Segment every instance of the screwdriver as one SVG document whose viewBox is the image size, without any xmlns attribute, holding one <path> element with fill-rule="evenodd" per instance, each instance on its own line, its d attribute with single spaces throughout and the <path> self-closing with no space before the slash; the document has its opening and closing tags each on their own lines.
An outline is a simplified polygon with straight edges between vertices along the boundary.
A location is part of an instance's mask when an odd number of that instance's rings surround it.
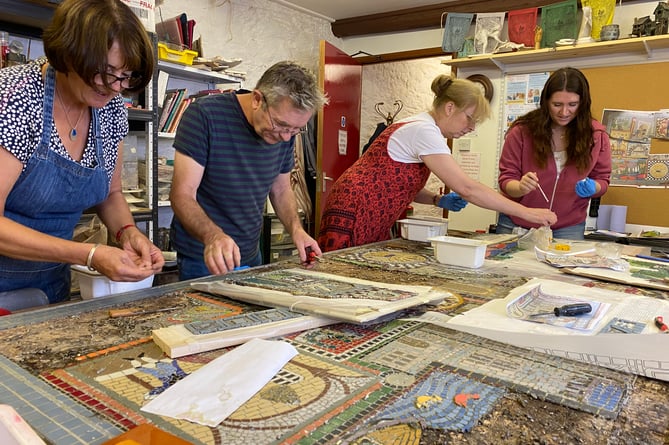
<svg viewBox="0 0 669 445">
<path fill-rule="evenodd" d="M 533 314 L 529 317 L 550 315 L 559 316 L 576 316 L 592 312 L 592 306 L 588 303 L 573 303 L 575 304 L 570 304 L 559 307 L 555 307 L 552 312 L 548 312 Z"/>
</svg>

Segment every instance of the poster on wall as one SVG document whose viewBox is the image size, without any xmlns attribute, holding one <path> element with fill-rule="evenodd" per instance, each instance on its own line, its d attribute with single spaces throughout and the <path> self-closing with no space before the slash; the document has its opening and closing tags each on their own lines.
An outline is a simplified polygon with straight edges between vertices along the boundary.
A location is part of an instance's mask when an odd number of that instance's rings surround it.
<svg viewBox="0 0 669 445">
<path fill-rule="evenodd" d="M 611 185 L 624 186 L 659 187 L 666 187 L 669 183 L 669 154 L 651 154 L 651 142 L 653 138 L 667 138 L 667 124 L 669 120 L 669 113 L 665 110 L 655 112 L 651 111 L 643 111 L 612 109 L 605 109 L 603 113 L 602 122 L 607 128 L 611 144 L 612 164 Z"/>
<path fill-rule="evenodd" d="M 504 104 L 505 129 L 506 131 L 517 118 L 529 112 L 538 108 L 543 87 L 549 75 L 548 71 L 541 73 L 537 73 L 507 76 L 506 81 L 506 88 Z"/>
<path fill-rule="evenodd" d="M 669 110 L 661 110 L 654 113 L 654 120 L 655 118 L 654 127 L 654 137 L 660 139 L 669 139 Z"/>
</svg>

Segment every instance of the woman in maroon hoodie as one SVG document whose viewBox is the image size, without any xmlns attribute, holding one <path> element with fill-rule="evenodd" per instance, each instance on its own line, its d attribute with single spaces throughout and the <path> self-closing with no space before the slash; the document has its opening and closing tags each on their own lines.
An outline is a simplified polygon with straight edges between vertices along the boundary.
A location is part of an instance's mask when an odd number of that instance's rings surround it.
<svg viewBox="0 0 669 445">
<path fill-rule="evenodd" d="M 545 207 L 551 209 L 558 217 L 557 222 L 551 226 L 554 238 L 571 239 L 583 239 L 589 199 L 601 196 L 607 191 L 611 172 L 611 155 L 610 142 L 604 126 L 592 117 L 589 84 L 583 73 L 574 68 L 566 67 L 553 72 L 547 81 L 541 94 L 540 107 L 522 116 L 515 121 L 507 133 L 499 164 L 499 188 L 505 195 L 527 207 Z M 497 233 L 511 233 L 517 228 L 527 229 L 539 226 L 517 216 L 510 216 L 500 213 L 497 225 Z"/>
</svg>

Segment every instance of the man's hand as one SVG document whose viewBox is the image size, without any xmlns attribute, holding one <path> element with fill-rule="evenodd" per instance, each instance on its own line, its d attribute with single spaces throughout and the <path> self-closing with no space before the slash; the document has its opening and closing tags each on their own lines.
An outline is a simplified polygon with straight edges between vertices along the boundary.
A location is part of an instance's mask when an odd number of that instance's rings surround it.
<svg viewBox="0 0 669 445">
<path fill-rule="evenodd" d="M 223 232 L 220 232 L 206 240 L 203 255 L 204 261 L 209 271 L 214 275 L 221 275 L 231 271 L 236 267 L 240 266 L 241 257 L 239 248 L 232 238 Z"/>
</svg>

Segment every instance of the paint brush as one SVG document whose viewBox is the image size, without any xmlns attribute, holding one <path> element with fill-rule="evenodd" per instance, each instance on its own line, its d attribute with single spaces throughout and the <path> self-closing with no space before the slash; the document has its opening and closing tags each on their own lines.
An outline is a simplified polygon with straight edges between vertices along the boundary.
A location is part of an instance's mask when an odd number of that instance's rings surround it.
<svg viewBox="0 0 669 445">
<path fill-rule="evenodd" d="M 537 186 L 542 195 L 548 204 L 549 200 L 547 197 L 540 184 L 537 184 Z"/>
</svg>

